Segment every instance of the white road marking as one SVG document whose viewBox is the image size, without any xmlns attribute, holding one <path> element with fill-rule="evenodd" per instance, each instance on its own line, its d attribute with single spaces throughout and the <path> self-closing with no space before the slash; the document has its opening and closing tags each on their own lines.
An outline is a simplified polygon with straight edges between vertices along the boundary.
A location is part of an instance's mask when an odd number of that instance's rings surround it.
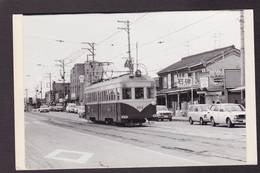
<svg viewBox="0 0 260 173">
<path fill-rule="evenodd" d="M 45 156 L 45 158 L 53 159 L 58 160 L 70 162 L 79 163 L 86 163 L 93 155 L 93 153 L 85 152 L 73 151 L 69 150 L 57 149 Z M 69 155 L 71 155 L 71 156 L 73 155 L 77 157 L 75 158 L 70 158 Z"/>
</svg>

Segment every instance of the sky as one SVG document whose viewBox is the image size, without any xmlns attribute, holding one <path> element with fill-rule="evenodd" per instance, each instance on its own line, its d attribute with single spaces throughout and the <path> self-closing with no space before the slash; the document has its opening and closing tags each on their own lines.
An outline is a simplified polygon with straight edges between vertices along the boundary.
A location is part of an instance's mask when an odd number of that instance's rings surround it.
<svg viewBox="0 0 260 173">
<path fill-rule="evenodd" d="M 124 62 L 128 56 L 127 31 L 118 29 L 126 26 L 124 23 L 119 23 L 118 20 L 130 20 L 130 43 L 132 58 L 136 61 L 137 54 L 136 47 L 138 47 L 138 58 L 139 66 L 143 73 L 155 77 L 157 72 L 166 67 L 178 61 L 183 57 L 218 48 L 233 45 L 239 49 L 240 47 L 240 25 L 239 21 L 240 11 L 187 11 L 185 12 L 161 12 L 139 13 L 90 14 L 52 15 L 36 15 L 24 16 L 23 22 L 24 44 L 24 88 L 28 89 L 28 96 L 35 96 L 35 89 L 40 89 L 41 81 L 43 92 L 49 90 L 48 85 L 49 80 L 48 73 L 52 73 L 52 81 L 59 82 L 60 78 L 59 71 L 56 60 L 65 59 L 66 67 L 66 81 L 69 82 L 70 70 L 75 63 L 83 63 L 89 53 L 85 48 L 89 46 L 81 42 L 95 42 L 95 60 L 111 62 L 114 64 L 105 68 L 106 70 L 123 71 L 127 70 L 124 66 Z M 56 40 L 64 40 L 60 43 Z"/>
</svg>

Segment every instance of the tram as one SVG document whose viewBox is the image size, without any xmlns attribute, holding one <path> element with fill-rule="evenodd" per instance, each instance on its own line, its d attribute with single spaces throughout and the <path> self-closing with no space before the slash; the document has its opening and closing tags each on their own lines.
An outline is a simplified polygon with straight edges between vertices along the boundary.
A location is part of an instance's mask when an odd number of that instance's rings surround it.
<svg viewBox="0 0 260 173">
<path fill-rule="evenodd" d="M 134 75 L 126 74 L 111 79 L 93 84 L 89 86 L 84 89 L 85 105 L 86 118 L 94 122 L 104 122 L 107 124 L 121 124 L 125 125 L 132 124 L 137 124 L 141 125 L 143 123 L 148 119 L 152 118 L 153 115 L 156 114 L 156 90 L 155 81 L 151 78 L 147 76 L 143 75 Z"/>
</svg>

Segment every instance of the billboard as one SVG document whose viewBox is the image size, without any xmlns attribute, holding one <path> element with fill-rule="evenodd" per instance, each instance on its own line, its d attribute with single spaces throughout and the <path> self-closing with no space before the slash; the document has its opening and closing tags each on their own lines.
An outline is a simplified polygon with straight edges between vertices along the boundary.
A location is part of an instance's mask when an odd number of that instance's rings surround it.
<svg viewBox="0 0 260 173">
<path fill-rule="evenodd" d="M 240 69 L 225 69 L 224 72 L 224 87 L 228 89 L 231 88 L 235 88 L 241 86 L 241 73 Z"/>
</svg>

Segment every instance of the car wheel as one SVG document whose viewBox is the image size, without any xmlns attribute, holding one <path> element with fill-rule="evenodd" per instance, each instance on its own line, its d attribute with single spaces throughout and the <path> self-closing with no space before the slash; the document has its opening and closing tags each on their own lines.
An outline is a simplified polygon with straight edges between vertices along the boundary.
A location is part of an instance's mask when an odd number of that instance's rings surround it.
<svg viewBox="0 0 260 173">
<path fill-rule="evenodd" d="M 172 118 L 169 118 L 169 121 L 172 121 Z"/>
<path fill-rule="evenodd" d="M 232 128 L 233 126 L 233 124 L 229 118 L 227 120 L 227 124 L 228 128 Z"/>
<path fill-rule="evenodd" d="M 193 123 L 193 121 L 191 117 L 190 116 L 189 121 L 190 125 L 194 124 Z"/>
<path fill-rule="evenodd" d="M 213 117 L 211 119 L 211 126 L 216 126 L 216 124 Z"/>
<path fill-rule="evenodd" d="M 204 125 L 204 122 L 202 118 L 200 118 L 200 125 Z"/>
</svg>

